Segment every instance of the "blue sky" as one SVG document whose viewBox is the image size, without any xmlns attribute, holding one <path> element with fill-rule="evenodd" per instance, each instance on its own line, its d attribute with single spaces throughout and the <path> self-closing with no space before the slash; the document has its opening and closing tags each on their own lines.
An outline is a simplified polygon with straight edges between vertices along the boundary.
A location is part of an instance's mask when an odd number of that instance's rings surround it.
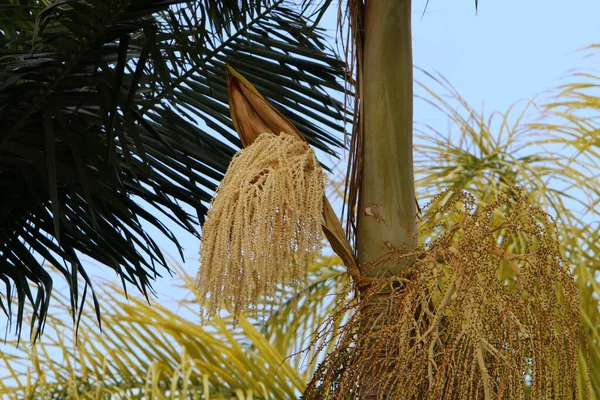
<svg viewBox="0 0 600 400">
<path fill-rule="evenodd" d="M 430 0 L 426 13 L 421 17 L 426 0 L 415 0 L 413 4 L 413 48 L 415 65 L 428 71 L 436 70 L 445 76 L 474 107 L 484 102 L 486 110 L 504 110 L 517 100 L 528 98 L 564 82 L 571 68 L 592 67 L 599 62 L 597 58 L 584 58 L 585 52 L 576 51 L 600 40 L 600 24 L 597 19 L 600 14 L 600 2 L 592 0 L 572 0 L 568 2 L 555 0 L 480 0 L 477 16 L 473 0 Z M 428 118 L 417 109 L 414 116 L 417 121 Z"/>
</svg>

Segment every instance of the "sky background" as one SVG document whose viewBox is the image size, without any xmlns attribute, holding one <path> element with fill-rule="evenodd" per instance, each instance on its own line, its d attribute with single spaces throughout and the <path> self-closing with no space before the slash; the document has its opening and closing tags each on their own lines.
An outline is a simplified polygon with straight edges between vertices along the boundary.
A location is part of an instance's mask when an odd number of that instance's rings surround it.
<svg viewBox="0 0 600 400">
<path fill-rule="evenodd" d="M 596 69 L 600 73 L 600 57 L 590 57 L 590 52 L 582 50 L 587 46 L 600 42 L 600 0 L 572 0 L 568 2 L 556 0 L 480 0 L 477 13 L 473 0 L 430 0 L 425 11 L 426 0 L 413 0 L 413 57 L 414 65 L 428 72 L 437 72 L 444 76 L 476 110 L 484 107 L 488 116 L 491 111 L 505 111 L 516 101 L 530 99 L 569 81 L 573 69 Z M 443 131 L 449 128 L 447 118 L 423 102 L 415 101 L 414 122 L 427 123 Z M 186 263 L 182 266 L 188 274 L 195 276 L 198 266 L 198 240 L 181 230 L 179 237 L 184 248 Z M 167 277 L 158 280 L 154 286 L 160 302 L 182 294 L 173 291 L 172 283 L 178 280 Z M 333 39 L 336 34 L 336 12 L 330 12 L 323 21 Z M 175 249 L 166 242 L 158 243 L 175 257 Z M 415 72 L 415 78 L 427 83 L 422 73 Z M 424 94 L 415 86 L 415 95 Z"/>
<path fill-rule="evenodd" d="M 555 0 L 480 0 L 477 14 L 472 0 L 431 0 L 423 16 L 423 11 L 426 1 L 416 0 L 413 4 L 413 38 L 414 64 L 422 69 L 440 72 L 457 88 L 468 102 L 474 106 L 485 104 L 485 110 L 505 110 L 514 102 L 521 99 L 527 99 L 567 81 L 570 69 L 577 68 L 589 68 L 598 66 L 598 58 L 584 58 L 587 53 L 578 50 L 600 41 L 600 2 L 595 0 L 572 0 L 568 2 Z M 419 109 L 415 111 L 415 121 L 425 121 L 429 116 Z"/>
</svg>

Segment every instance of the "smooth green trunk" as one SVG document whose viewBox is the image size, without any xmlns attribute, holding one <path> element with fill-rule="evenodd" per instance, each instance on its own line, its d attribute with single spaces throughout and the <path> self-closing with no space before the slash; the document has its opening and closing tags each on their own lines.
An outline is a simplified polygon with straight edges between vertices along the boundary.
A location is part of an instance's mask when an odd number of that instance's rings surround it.
<svg viewBox="0 0 600 400">
<path fill-rule="evenodd" d="M 362 117 L 364 121 L 363 175 L 358 216 L 357 245 L 359 262 L 363 267 L 393 249 L 404 246 L 416 246 L 415 227 L 416 215 L 413 168 L 413 89 L 411 27 L 411 0 L 371 0 L 366 2 L 365 15 L 364 49 L 363 102 Z M 403 266 L 397 263 L 384 265 L 365 271 L 370 276 L 397 274 Z"/>
</svg>

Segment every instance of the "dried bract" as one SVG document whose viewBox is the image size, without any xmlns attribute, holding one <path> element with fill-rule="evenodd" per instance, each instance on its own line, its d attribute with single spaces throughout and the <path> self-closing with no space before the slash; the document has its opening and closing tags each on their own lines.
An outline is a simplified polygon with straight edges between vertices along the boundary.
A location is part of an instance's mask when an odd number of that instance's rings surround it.
<svg viewBox="0 0 600 400">
<path fill-rule="evenodd" d="M 214 316 L 221 308 L 236 315 L 251 308 L 260 297 L 275 295 L 277 285 L 301 286 L 307 275 L 307 263 L 319 254 L 322 238 L 321 224 L 324 192 L 323 173 L 313 151 L 307 143 L 291 135 L 283 133 L 279 135 L 264 133 L 234 157 L 216 194 L 204 225 L 200 255 L 201 265 L 197 278 L 197 285 L 205 314 Z"/>
<path fill-rule="evenodd" d="M 554 221 L 545 213 L 529 204 L 524 196 L 516 189 L 487 207 L 475 210 L 473 199 L 465 193 L 445 192 L 434 200 L 440 206 L 428 212 L 422 220 L 421 235 L 433 239 L 409 254 L 391 253 L 379 262 L 394 260 L 413 260 L 413 264 L 405 276 L 381 279 L 361 290 L 359 299 L 351 308 L 353 313 L 340 336 L 335 349 L 319 367 L 305 394 L 306 399 L 534 399 L 577 399 L 577 358 L 581 327 L 576 289 L 567 264 L 560 254 Z"/>
</svg>

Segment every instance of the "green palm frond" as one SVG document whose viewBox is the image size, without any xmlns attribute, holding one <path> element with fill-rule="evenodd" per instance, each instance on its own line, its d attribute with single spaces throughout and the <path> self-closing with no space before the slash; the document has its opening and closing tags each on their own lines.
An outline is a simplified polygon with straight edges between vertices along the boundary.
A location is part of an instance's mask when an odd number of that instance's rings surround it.
<svg viewBox="0 0 600 400">
<path fill-rule="evenodd" d="M 417 83 L 426 94 L 422 99 L 440 111 L 451 123 L 449 132 L 442 132 L 425 123 L 416 128 L 417 149 L 415 162 L 420 189 L 420 199 L 426 201 L 445 188 L 470 191 L 479 190 L 482 195 L 479 199 L 484 203 L 489 203 L 500 193 L 516 185 L 520 186 L 543 208 L 556 218 L 562 224 L 570 226 L 582 222 L 583 214 L 590 211 L 590 202 L 600 197 L 600 188 L 592 180 L 598 170 L 599 160 L 584 160 L 573 152 L 551 143 L 532 121 L 544 115 L 533 101 L 514 105 L 505 113 L 495 112 L 488 116 L 472 108 L 444 78 L 425 73 L 430 80 L 449 96 L 443 95 L 422 83 Z"/>
<path fill-rule="evenodd" d="M 324 32 L 313 27 L 297 8 L 282 1 L 208 2 L 184 2 L 180 0 L 60 0 L 44 8 L 40 2 L 15 1 L 0 7 L 2 35 L 0 39 L 0 159 L 0 276 L 5 284 L 0 305 L 11 320 L 15 304 L 18 334 L 26 301 L 34 305 L 32 325 L 40 332 L 48 307 L 53 280 L 42 265 L 44 260 L 56 266 L 69 284 L 73 319 L 92 285 L 80 260 L 82 254 L 112 269 L 125 285 L 130 283 L 146 295 L 152 280 L 169 268 L 154 239 L 145 230 L 150 224 L 181 249 L 169 226 L 176 225 L 196 235 L 216 183 L 220 180 L 239 142 L 232 127 L 226 100 L 224 63 L 232 64 L 249 79 L 300 128 L 313 146 L 333 155 L 340 146 L 345 110 L 334 94 L 343 92 L 343 64 L 324 42 Z M 85 282 L 82 292 L 77 289 L 79 278 Z"/>
<path fill-rule="evenodd" d="M 165 303 L 149 304 L 141 298 L 126 298 L 108 283 L 98 290 L 98 297 L 101 303 L 104 326 L 102 334 L 96 329 L 92 306 L 85 306 L 77 336 L 71 324 L 59 315 L 69 312 L 69 298 L 54 292 L 53 312 L 48 318 L 47 331 L 34 347 L 23 343 L 19 348 L 11 348 L 17 343 L 9 342 L 0 357 L 0 368 L 8 374 L 0 378 L 0 395 L 4 398 L 95 398 L 114 398 L 135 399 L 150 398 L 183 399 L 197 398 L 226 399 L 236 398 L 271 399 L 297 398 L 304 389 L 312 370 L 301 372 L 295 360 L 287 357 L 295 352 L 293 345 L 287 345 L 301 337 L 308 337 L 315 328 L 312 324 L 294 322 L 297 316 L 313 315 L 314 304 L 325 306 L 332 301 L 327 294 L 335 291 L 335 279 L 340 275 L 331 267 L 337 263 L 335 258 L 326 257 L 311 267 L 310 287 L 328 286 L 326 291 L 309 289 L 301 293 L 295 305 L 277 310 L 277 321 L 271 320 L 261 328 L 261 322 L 253 323 L 242 316 L 235 327 L 231 318 L 215 319 L 203 327 L 199 322 L 199 312 L 193 289 L 193 279 L 177 269 L 184 283 L 177 288 L 180 292 L 188 294 L 188 299 Z M 260 333 L 266 327 L 267 333 Z"/>
<path fill-rule="evenodd" d="M 226 35 L 231 33 L 232 30 L 238 30 L 244 26 L 248 19 L 253 19 L 265 9 L 276 2 L 273 0 L 203 0 L 205 1 L 190 2 L 191 8 L 196 15 L 205 16 L 201 18 L 203 30 L 216 32 L 221 38 Z"/>
<path fill-rule="evenodd" d="M 125 74 L 126 66 L 131 58 L 148 58 L 153 42 L 145 39 L 156 27 L 152 13 L 170 6 L 174 1 L 91 2 L 59 1 L 43 9 L 32 7 L 28 10 L 36 21 L 29 30 L 24 24 L 13 32 L 16 36 L 5 45 L 0 63 L 0 152 L 2 159 L 0 169 L 2 198 L 0 205 L 0 260 L 7 304 L 3 308 L 8 317 L 12 316 L 11 291 L 16 290 L 18 332 L 25 300 L 35 304 L 33 323 L 42 328 L 53 280 L 41 265 L 41 257 L 56 265 L 72 287 L 71 303 L 75 311 L 80 300 L 76 284 L 79 274 L 88 285 L 89 280 L 77 256 L 78 252 L 89 255 L 110 266 L 126 280 L 146 291 L 149 276 L 156 273 L 155 261 L 164 262 L 143 230 L 136 215 L 138 206 L 128 194 L 127 188 L 142 164 L 134 164 L 118 154 L 125 147 L 122 132 L 125 121 L 131 126 L 141 125 L 141 118 L 132 100 L 142 82 L 144 62 L 138 62 L 137 74 Z M 3 6 L 1 11 L 11 19 L 13 10 L 22 11 L 26 4 L 16 8 Z M 29 290 L 29 281 L 38 286 L 35 294 Z M 124 91 L 126 95 L 119 109 L 117 102 Z M 147 259 L 132 244 L 138 242 Z M 141 128 L 135 128 L 136 135 L 139 139 Z M 189 197 L 199 198 L 196 192 Z"/>
</svg>

